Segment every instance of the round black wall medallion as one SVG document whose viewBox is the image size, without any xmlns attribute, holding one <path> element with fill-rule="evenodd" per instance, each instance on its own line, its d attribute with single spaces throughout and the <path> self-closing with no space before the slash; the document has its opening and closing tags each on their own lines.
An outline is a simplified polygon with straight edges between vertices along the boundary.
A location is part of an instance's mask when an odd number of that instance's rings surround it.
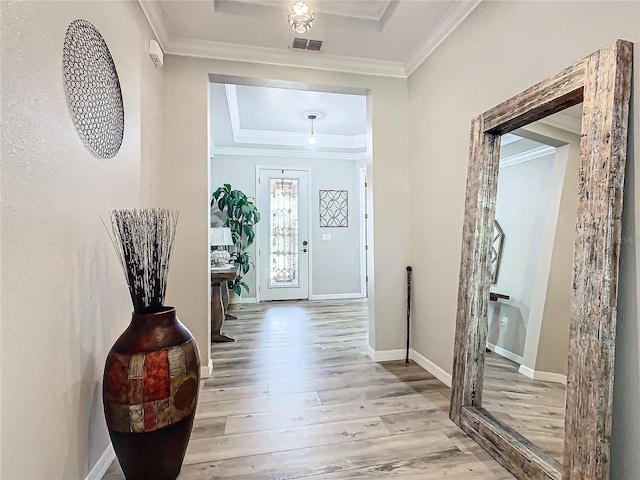
<svg viewBox="0 0 640 480">
<path fill-rule="evenodd" d="M 105 159 L 115 157 L 122 143 L 124 128 L 124 115 L 122 95 L 119 81 L 115 66 L 109 50 L 102 36 L 95 26 L 86 20 L 78 19 L 70 23 L 65 36 L 63 51 L 63 72 L 69 109 L 74 123 L 80 137 L 90 152 L 97 157 Z"/>
</svg>

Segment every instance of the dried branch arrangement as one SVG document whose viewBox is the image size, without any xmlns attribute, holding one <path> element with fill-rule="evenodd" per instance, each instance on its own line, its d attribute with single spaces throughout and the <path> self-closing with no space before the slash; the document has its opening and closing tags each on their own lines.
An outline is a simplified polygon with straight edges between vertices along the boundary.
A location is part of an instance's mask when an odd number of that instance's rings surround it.
<svg viewBox="0 0 640 480">
<path fill-rule="evenodd" d="M 155 208 L 153 209 L 132 209 L 114 210 L 110 213 L 111 229 L 110 236 L 125 275 L 129 289 L 135 313 L 154 313 L 162 310 L 165 297 L 168 272 L 174 242 L 178 216 L 178 212 Z"/>
</svg>

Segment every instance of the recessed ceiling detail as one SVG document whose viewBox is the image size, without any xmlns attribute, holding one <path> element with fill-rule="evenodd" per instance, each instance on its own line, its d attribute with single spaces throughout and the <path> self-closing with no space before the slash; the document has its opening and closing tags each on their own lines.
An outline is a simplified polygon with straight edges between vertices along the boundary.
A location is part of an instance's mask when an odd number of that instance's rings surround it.
<svg viewBox="0 0 640 480">
<path fill-rule="evenodd" d="M 314 37 L 323 39 L 322 55 L 294 55 L 291 46 L 291 31 L 283 20 L 292 1 L 224 0 L 204 1 L 156 0 L 138 0 L 166 54 L 184 55 L 276 65 L 281 65 L 396 77 L 407 77 L 471 13 L 482 0 L 429 1 L 371 0 L 313 0 L 312 5 L 315 13 Z"/>
<path fill-rule="evenodd" d="M 316 92 L 278 88 L 223 84 L 210 84 L 210 117 L 212 154 L 223 154 L 304 157 L 359 160 L 367 157 L 367 143 L 366 97 L 362 95 Z M 316 143 L 309 142 L 312 130 Z"/>
</svg>

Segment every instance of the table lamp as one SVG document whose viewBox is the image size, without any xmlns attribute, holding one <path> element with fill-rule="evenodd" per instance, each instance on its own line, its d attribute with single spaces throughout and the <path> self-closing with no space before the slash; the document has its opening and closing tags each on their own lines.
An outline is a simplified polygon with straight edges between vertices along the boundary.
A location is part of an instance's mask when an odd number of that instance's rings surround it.
<svg viewBox="0 0 640 480">
<path fill-rule="evenodd" d="M 230 227 L 212 227 L 210 230 L 210 246 L 221 247 L 225 247 L 233 245 L 233 241 Z M 228 265 L 230 260 L 230 253 L 226 248 L 222 249 L 221 248 L 211 251 L 211 266 L 220 268 Z"/>
</svg>

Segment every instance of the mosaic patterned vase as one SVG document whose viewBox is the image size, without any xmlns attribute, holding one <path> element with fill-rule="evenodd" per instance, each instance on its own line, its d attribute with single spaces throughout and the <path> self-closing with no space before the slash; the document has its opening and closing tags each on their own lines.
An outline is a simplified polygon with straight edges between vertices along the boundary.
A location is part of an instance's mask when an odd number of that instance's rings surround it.
<svg viewBox="0 0 640 480">
<path fill-rule="evenodd" d="M 148 314 L 133 313 L 131 323 L 112 347 L 107 357 L 103 381 L 103 399 L 106 422 L 115 452 L 126 478 L 130 480 L 175 480 L 180 472 L 193 424 L 198 395 L 200 375 L 200 365 L 197 345 L 191 333 L 178 319 L 174 308 L 168 306 L 163 312 Z"/>
</svg>

